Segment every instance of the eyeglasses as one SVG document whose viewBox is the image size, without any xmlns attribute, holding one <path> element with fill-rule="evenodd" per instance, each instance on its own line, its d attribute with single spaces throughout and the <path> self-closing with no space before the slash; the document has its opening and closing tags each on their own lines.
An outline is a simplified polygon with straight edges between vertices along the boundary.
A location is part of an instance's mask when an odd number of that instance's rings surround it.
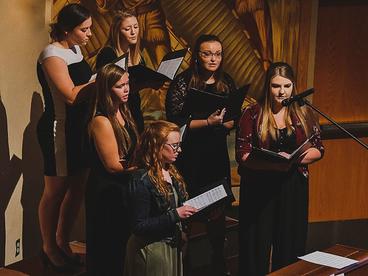
<svg viewBox="0 0 368 276">
<path fill-rule="evenodd" d="M 203 58 L 207 58 L 205 59 L 213 57 L 218 59 L 222 57 L 222 52 L 218 52 L 214 53 L 209 51 L 199 51 L 199 52 Z"/>
<path fill-rule="evenodd" d="M 175 153 L 178 152 L 179 149 L 181 149 L 181 142 L 177 142 L 179 143 L 174 143 L 168 144 L 170 143 L 165 143 L 165 144 L 170 146 Z"/>
</svg>

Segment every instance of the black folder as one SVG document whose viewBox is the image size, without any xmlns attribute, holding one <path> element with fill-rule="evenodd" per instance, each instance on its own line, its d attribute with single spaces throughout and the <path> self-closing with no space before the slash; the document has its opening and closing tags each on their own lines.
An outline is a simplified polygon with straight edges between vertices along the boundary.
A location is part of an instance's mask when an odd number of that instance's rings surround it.
<svg viewBox="0 0 368 276">
<path fill-rule="evenodd" d="M 141 64 L 136 65 L 128 67 L 129 76 L 132 81 L 147 81 L 158 82 L 171 81 L 175 76 L 185 56 L 188 49 L 187 48 L 172 52 L 165 55 L 162 60 L 157 70 L 157 71 L 151 69 Z"/>
<path fill-rule="evenodd" d="M 280 155 L 276 152 L 270 150 L 259 148 L 254 147 L 250 153 L 248 157 L 244 163 L 244 166 L 254 170 L 280 171 L 287 172 L 293 165 L 298 159 L 306 150 L 312 146 L 310 141 L 314 138 L 313 134 L 312 136 L 302 143 L 297 149 L 292 152 L 288 158 Z"/>
<path fill-rule="evenodd" d="M 222 110 L 220 109 L 226 108 L 226 112 L 224 118 L 224 122 L 237 119 L 241 113 L 241 108 L 250 85 L 246 85 L 228 94 L 213 93 L 193 88 L 189 89 L 188 91 L 183 109 L 191 115 L 193 119 L 200 119 L 207 118 L 211 114 L 217 110 Z"/>
</svg>

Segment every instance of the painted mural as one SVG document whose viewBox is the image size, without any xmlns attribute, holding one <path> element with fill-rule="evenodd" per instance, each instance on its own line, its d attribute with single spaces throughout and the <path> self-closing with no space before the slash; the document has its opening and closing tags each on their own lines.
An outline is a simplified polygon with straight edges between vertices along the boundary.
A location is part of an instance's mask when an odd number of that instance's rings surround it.
<svg viewBox="0 0 368 276">
<path fill-rule="evenodd" d="M 101 47 L 105 44 L 112 19 L 116 10 L 131 11 L 137 15 L 140 29 L 141 49 L 145 61 L 148 67 L 156 69 L 164 55 L 168 52 L 185 48 L 190 48 L 200 34 L 209 33 L 217 35 L 223 42 L 225 56 L 224 68 L 234 79 L 239 87 L 250 82 L 251 86 L 243 106 L 255 101 L 260 94 L 264 73 L 271 61 L 284 60 L 295 66 L 296 62 L 299 21 L 299 1 L 283 0 L 142 0 L 54 0 L 52 12 L 53 18 L 63 6 L 69 3 L 80 3 L 91 9 L 93 16 L 92 37 L 87 45 L 83 49 L 83 54 L 94 69 L 96 55 Z M 145 89 L 140 92 L 142 100 L 141 106 L 146 121 L 157 119 L 165 119 L 165 96 L 169 83 L 165 83 L 160 89 Z M 234 130 L 229 138 L 229 150 L 232 161 L 233 183 L 239 183 L 234 156 Z M 191 53 L 190 49 L 179 71 L 180 72 L 188 67 Z"/>
</svg>

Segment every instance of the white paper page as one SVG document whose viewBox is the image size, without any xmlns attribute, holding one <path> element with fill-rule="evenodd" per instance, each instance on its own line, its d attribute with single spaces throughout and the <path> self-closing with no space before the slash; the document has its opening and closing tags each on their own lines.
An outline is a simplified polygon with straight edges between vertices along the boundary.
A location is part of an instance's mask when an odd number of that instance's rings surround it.
<svg viewBox="0 0 368 276">
<path fill-rule="evenodd" d="M 116 62 L 115 61 L 115 65 L 116 65 L 125 70 L 126 70 L 125 65 L 126 67 L 126 58 L 123 58 L 121 59 Z"/>
<path fill-rule="evenodd" d="M 185 57 L 180 57 L 178 58 L 166 60 L 161 62 L 159 67 L 157 71 L 158 72 L 172 79 L 175 77 L 175 74 L 181 63 L 184 58 Z"/>
<path fill-rule="evenodd" d="M 191 199 L 185 202 L 184 201 L 184 205 L 191 206 L 199 210 L 200 210 L 210 205 L 227 196 L 225 189 L 223 185 L 220 185 L 216 187 Z"/>
<path fill-rule="evenodd" d="M 96 79 L 97 73 L 96 73 L 94 74 L 93 74 L 89 80 L 90 81 L 92 81 Z"/>
<path fill-rule="evenodd" d="M 348 258 L 328 253 L 317 251 L 312 253 L 299 257 L 298 258 L 309 262 L 334 268 L 341 269 L 350 265 L 357 263 L 359 261 Z"/>
<path fill-rule="evenodd" d="M 183 137 L 185 133 L 187 126 L 187 124 L 184 124 L 180 129 L 180 141 L 182 142 L 183 141 Z"/>
</svg>

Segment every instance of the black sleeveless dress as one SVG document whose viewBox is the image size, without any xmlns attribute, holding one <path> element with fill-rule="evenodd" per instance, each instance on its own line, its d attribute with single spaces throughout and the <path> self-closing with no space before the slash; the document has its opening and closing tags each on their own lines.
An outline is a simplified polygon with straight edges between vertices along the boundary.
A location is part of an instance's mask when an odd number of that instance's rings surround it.
<svg viewBox="0 0 368 276">
<path fill-rule="evenodd" d="M 111 276 L 123 274 L 123 267 L 125 256 L 126 245 L 130 235 L 129 220 L 128 197 L 128 182 L 131 174 L 126 173 L 112 174 L 107 171 L 99 157 L 93 142 L 91 142 L 91 159 L 90 157 L 91 169 L 86 190 L 86 221 L 87 271 L 88 275 L 107 275 Z M 130 160 L 137 141 L 135 134 L 132 128 L 125 126 L 133 143 L 125 159 Z M 105 116 L 99 113 L 95 116 Z"/>
</svg>

